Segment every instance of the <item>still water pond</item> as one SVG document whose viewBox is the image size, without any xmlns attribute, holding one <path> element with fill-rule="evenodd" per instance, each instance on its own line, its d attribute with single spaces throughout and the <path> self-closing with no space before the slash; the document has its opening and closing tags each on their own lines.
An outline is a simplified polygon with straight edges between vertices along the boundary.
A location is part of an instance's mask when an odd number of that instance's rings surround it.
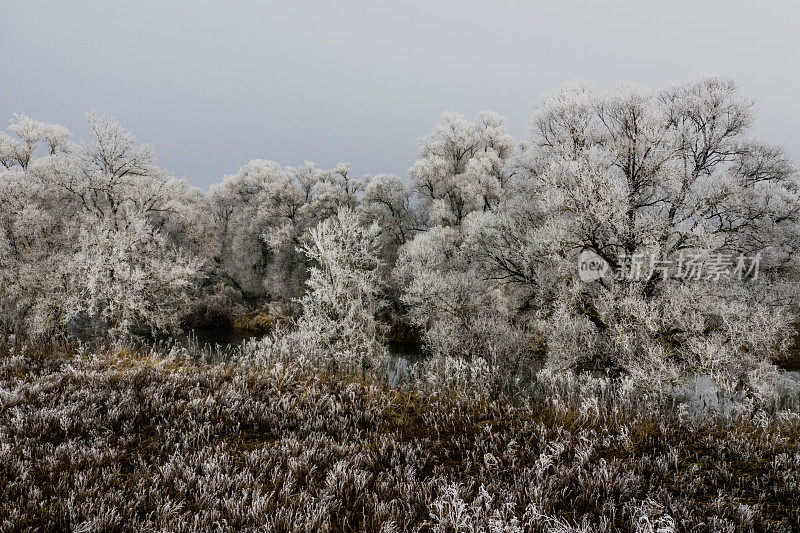
<svg viewBox="0 0 800 533">
<path fill-rule="evenodd" d="M 263 333 L 242 329 L 204 328 L 198 328 L 171 339 L 162 340 L 162 344 L 167 345 L 171 342 L 184 347 L 197 354 L 200 358 L 233 353 L 243 342 L 263 337 Z M 387 345 L 387 349 L 393 358 L 398 360 L 402 359 L 409 363 L 413 363 L 424 359 L 424 353 L 420 343 L 408 342 L 397 342 L 389 341 Z"/>
<path fill-rule="evenodd" d="M 247 340 L 261 338 L 264 334 L 242 329 L 195 329 L 172 340 L 176 344 L 186 347 L 200 359 L 217 360 L 224 360 L 234 354 L 239 346 Z M 719 399 L 714 382 L 707 376 L 698 376 L 687 381 L 680 391 L 689 404 L 699 409 L 726 410 L 725 401 Z M 408 372 L 409 366 L 426 358 L 420 343 L 389 342 L 387 346 L 393 361 L 390 379 L 395 382 Z M 794 343 L 785 361 L 780 365 L 786 378 L 800 382 L 800 329 Z"/>
<path fill-rule="evenodd" d="M 245 341 L 262 337 L 263 333 L 256 332 L 244 329 L 214 328 L 197 328 L 175 338 L 174 342 L 181 346 L 207 353 L 229 353 Z M 390 342 L 386 345 L 390 353 L 394 358 L 407 360 L 410 364 L 425 359 L 421 344 L 410 342 Z M 779 367 L 796 375 L 800 376 L 800 323 L 797 328 L 793 344 L 788 351 L 786 358 L 779 363 Z"/>
</svg>

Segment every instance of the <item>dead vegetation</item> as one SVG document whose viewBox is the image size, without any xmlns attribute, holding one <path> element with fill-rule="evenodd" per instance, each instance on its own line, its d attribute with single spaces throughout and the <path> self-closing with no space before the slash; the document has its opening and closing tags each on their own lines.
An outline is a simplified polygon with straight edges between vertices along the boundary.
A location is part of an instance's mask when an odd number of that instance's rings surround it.
<svg viewBox="0 0 800 533">
<path fill-rule="evenodd" d="M 275 347 L 253 347 L 260 357 L 212 366 L 176 356 L 164 358 L 125 352 L 86 355 L 6 346 L 0 364 L 0 527 L 3 531 L 108 530 L 149 531 L 267 530 L 288 531 L 589 531 L 786 531 L 800 528 L 800 423 L 794 413 L 758 411 L 699 417 L 673 406 L 670 399 L 645 396 L 598 379 L 540 374 L 528 397 L 490 399 L 481 395 L 425 389 L 407 383 L 395 388 L 378 379 L 338 376 L 284 360 Z"/>
</svg>

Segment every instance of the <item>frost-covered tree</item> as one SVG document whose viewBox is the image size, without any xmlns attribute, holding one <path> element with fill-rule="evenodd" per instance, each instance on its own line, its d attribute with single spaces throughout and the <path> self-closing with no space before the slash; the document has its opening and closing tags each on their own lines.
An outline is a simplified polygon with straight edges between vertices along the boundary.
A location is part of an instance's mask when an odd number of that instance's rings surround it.
<svg viewBox="0 0 800 533">
<path fill-rule="evenodd" d="M 475 122 L 455 113 L 444 113 L 441 120 L 432 133 L 420 140 L 420 159 L 410 168 L 410 179 L 415 191 L 421 199 L 428 225 L 458 225 L 469 212 L 488 210 L 499 201 L 509 173 L 508 162 L 514 151 L 514 140 L 506 131 L 505 120 L 491 112 L 481 112 Z"/>
<path fill-rule="evenodd" d="M 436 226 L 418 235 L 402 247 L 393 275 L 403 289 L 401 300 L 407 309 L 406 318 L 413 326 L 421 330 L 426 351 L 442 361 L 440 366 L 450 368 L 452 358 L 470 361 L 475 364 L 486 365 L 492 378 L 490 383 L 483 383 L 498 390 L 530 374 L 535 368 L 533 359 L 538 356 L 535 336 L 525 317 L 517 316 L 513 300 L 480 270 L 472 247 L 464 240 L 465 230 L 478 213 L 474 213 L 466 218 L 460 227 Z"/>
<path fill-rule="evenodd" d="M 108 220 L 93 227 L 84 227 L 80 233 L 78 250 L 61 271 L 61 277 L 66 281 L 62 304 L 63 308 L 62 320 L 67 320 L 83 315 L 100 318 L 112 337 L 138 331 L 174 331 L 179 327 L 178 318 L 190 302 L 197 285 L 200 264 L 198 260 L 188 257 L 167 243 L 166 239 L 143 218 L 129 219 L 124 229 L 114 228 Z"/>
<path fill-rule="evenodd" d="M 516 329 L 503 292 L 498 292 L 478 274 L 471 251 L 464 246 L 465 228 L 476 215 L 493 211 L 501 202 L 512 175 L 511 164 L 516 141 L 506 132 L 505 120 L 491 112 L 481 112 L 475 122 L 455 113 L 445 113 L 432 133 L 420 141 L 421 157 L 409 171 L 412 188 L 420 209 L 419 219 L 431 229 L 410 239 L 406 236 L 399 252 L 394 277 L 403 288 L 402 301 L 406 308 L 408 321 L 423 331 L 423 339 L 428 350 L 436 355 L 492 359 L 494 371 L 507 370 L 525 349 L 499 349 L 499 338 Z M 515 339 L 521 340 L 519 346 L 530 344 L 528 335 L 520 329 Z M 487 324 L 495 324 L 494 332 L 505 332 L 494 336 Z M 507 359 L 499 351 L 509 351 Z"/>
<path fill-rule="evenodd" d="M 322 357 L 341 367 L 352 370 L 362 370 L 382 363 L 385 353 L 383 346 L 384 327 L 376 318 L 383 304 L 382 281 L 379 275 L 380 262 L 378 237 L 380 230 L 376 223 L 367 226 L 360 224 L 358 216 L 351 208 L 340 208 L 335 216 L 325 219 L 309 232 L 308 241 L 300 248 L 312 264 L 307 282 L 308 291 L 301 301 L 303 313 L 299 321 L 299 331 L 308 341 L 309 347 Z"/>
<path fill-rule="evenodd" d="M 376 222 L 381 229 L 382 257 L 392 264 L 396 258 L 397 249 L 411 239 L 416 232 L 420 230 L 421 226 L 411 191 L 401 178 L 386 173 L 367 177 L 366 183 L 359 207 L 359 211 L 363 219 Z"/>
<path fill-rule="evenodd" d="M 490 305 L 487 287 L 471 267 L 469 257 L 460 250 L 461 235 L 460 228 L 437 226 L 417 236 L 402 248 L 394 274 L 404 287 L 403 302 L 408 308 L 407 317 L 412 324 L 424 330 L 424 339 L 430 351 L 437 353 L 450 353 L 457 352 L 461 355 L 468 355 L 468 347 L 461 349 L 464 336 L 469 329 L 471 320 Z"/>
<path fill-rule="evenodd" d="M 154 226 L 160 226 L 167 217 L 175 213 L 177 204 L 190 201 L 191 192 L 184 181 L 177 179 L 157 167 L 154 150 L 151 146 L 139 144 L 135 136 L 123 129 L 119 123 L 109 116 L 92 113 L 88 116 L 92 134 L 91 140 L 80 144 L 73 161 L 50 158 L 38 171 L 39 178 L 47 185 L 61 190 L 89 216 L 108 223 L 111 228 L 123 228 L 128 224 L 127 217 L 145 216 Z"/>
<path fill-rule="evenodd" d="M 36 121 L 24 115 L 15 115 L 7 132 L 0 132 L 0 202 L 0 297 L 0 330 L 23 331 L 29 326 L 26 319 L 41 300 L 49 297 L 52 275 L 63 261 L 62 247 L 73 223 L 74 217 L 67 216 L 68 209 L 60 195 L 35 177 L 35 170 L 45 160 L 67 158 L 74 150 L 69 133 L 62 126 Z"/>
<path fill-rule="evenodd" d="M 646 379 L 678 375 L 687 371 L 710 373 L 734 385 L 783 346 L 788 334 L 796 288 L 798 228 L 798 179 L 794 169 L 780 149 L 755 142 L 748 134 L 752 122 L 751 103 L 738 95 L 733 81 L 710 77 L 655 91 L 625 85 L 604 95 L 583 84 L 568 85 L 544 99 L 534 117 L 532 132 L 501 206 L 475 220 L 468 237 L 484 278 L 504 286 L 520 309 L 530 309 L 545 336 L 552 367 L 616 367 Z M 687 258 L 708 262 L 723 255 L 729 257 L 761 255 L 759 275 L 709 277 L 705 271 L 698 280 L 677 275 Z M 587 250 L 603 259 L 614 273 L 632 271 L 625 258 L 645 257 L 650 263 L 641 276 L 606 276 L 588 284 L 577 278 L 578 254 Z"/>
<path fill-rule="evenodd" d="M 253 160 L 232 176 L 226 176 L 222 183 L 211 188 L 210 199 L 222 244 L 218 257 L 221 268 L 245 294 L 261 296 L 265 293 L 264 280 L 269 262 L 274 252 L 261 236 L 266 234 L 283 235 L 290 241 L 294 233 L 294 220 L 299 217 L 299 210 L 306 202 L 300 190 L 280 165 L 271 161 Z M 289 261 L 294 254 L 293 246 L 288 246 Z M 274 248 L 280 248 L 280 243 L 276 241 Z"/>
<path fill-rule="evenodd" d="M 350 176 L 350 163 L 340 163 L 335 169 L 327 170 L 315 169 L 312 163 L 306 162 L 304 167 L 289 169 L 307 194 L 307 203 L 304 207 L 305 215 L 307 219 L 318 221 L 335 215 L 341 207 L 354 208 L 357 204 L 357 194 L 363 191 L 363 181 Z"/>
<path fill-rule="evenodd" d="M 0 289 L 4 295 L 1 314 L 4 328 L 42 333 L 69 323 L 68 309 L 63 304 L 70 290 L 78 286 L 70 282 L 68 269 L 81 249 L 81 235 L 101 228 L 120 237 L 128 231 L 138 232 L 145 223 L 156 240 L 163 239 L 166 247 L 180 246 L 187 255 L 202 254 L 213 245 L 207 241 L 212 233 L 201 229 L 209 226 L 210 218 L 203 216 L 202 196 L 157 167 L 152 148 L 140 144 L 113 119 L 91 113 L 89 118 L 92 134 L 90 142 L 74 144 L 64 127 L 34 121 L 18 115 L 0 141 L 0 158 L 7 169 L 0 174 L 0 219 L 5 246 Z M 146 324 L 164 323 L 159 317 Z"/>
<path fill-rule="evenodd" d="M 322 170 L 307 162 L 303 167 L 282 167 L 273 161 L 253 160 L 242 168 L 234 175 L 226 177 L 221 184 L 211 188 L 210 200 L 222 241 L 219 263 L 235 284 L 246 294 L 258 297 L 290 299 L 301 295 L 307 267 L 304 256 L 296 251 L 302 237 L 321 220 L 334 214 L 343 206 L 354 207 L 361 183 L 349 176 L 349 165 L 341 164 L 332 170 Z"/>
<path fill-rule="evenodd" d="M 61 151 L 70 150 L 71 133 L 61 125 L 46 123 L 32 119 L 28 116 L 14 114 L 15 118 L 8 127 L 9 132 L 0 132 L 0 163 L 7 169 L 18 166 L 25 170 L 34 158 L 38 146 L 45 146 L 51 155 Z"/>
</svg>

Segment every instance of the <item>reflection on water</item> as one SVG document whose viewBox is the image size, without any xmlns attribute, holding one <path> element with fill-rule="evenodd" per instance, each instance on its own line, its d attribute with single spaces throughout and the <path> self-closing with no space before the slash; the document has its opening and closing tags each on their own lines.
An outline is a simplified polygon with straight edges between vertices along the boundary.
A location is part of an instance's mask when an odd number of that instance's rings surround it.
<svg viewBox="0 0 800 533">
<path fill-rule="evenodd" d="M 229 349 L 239 346 L 242 342 L 253 338 L 263 336 L 260 333 L 244 329 L 220 328 L 196 328 L 177 338 L 178 342 L 182 344 L 189 344 L 214 347 L 218 346 L 223 349 Z"/>
<path fill-rule="evenodd" d="M 155 349 L 164 352 L 169 352 L 174 346 L 185 348 L 195 359 L 204 360 L 208 362 L 222 362 L 230 360 L 237 352 L 240 346 L 246 341 L 263 336 L 263 334 L 245 329 L 219 328 L 197 328 L 172 337 L 155 339 L 153 345 Z"/>
<path fill-rule="evenodd" d="M 388 352 L 394 358 L 407 360 L 407 362 L 412 363 L 418 362 L 425 358 L 425 354 L 422 348 L 422 344 L 414 342 L 404 342 L 390 341 L 386 344 Z"/>
<path fill-rule="evenodd" d="M 263 334 L 243 329 L 197 328 L 160 344 L 168 349 L 171 344 L 185 347 L 199 359 L 211 361 L 225 361 L 234 355 L 243 342 L 263 336 Z M 717 386 L 709 376 L 702 375 L 691 378 L 675 391 L 681 397 L 693 408 L 701 410 L 728 410 L 730 401 L 719 396 Z M 386 346 L 390 356 L 389 380 L 392 384 L 396 384 L 408 376 L 410 367 L 414 364 L 424 361 L 427 357 L 420 343 L 389 341 Z M 794 343 L 789 351 L 788 356 L 779 366 L 785 370 L 784 376 L 800 383 L 800 329 Z"/>
<path fill-rule="evenodd" d="M 411 342 L 403 342 L 389 341 L 387 344 L 387 349 L 391 357 L 389 373 L 389 381 L 392 385 L 396 385 L 409 375 L 409 367 L 415 363 L 420 362 L 425 359 L 426 355 L 423 350 L 421 343 Z"/>
<path fill-rule="evenodd" d="M 795 324 L 795 335 L 793 336 L 792 343 L 787 352 L 786 357 L 779 360 L 778 366 L 784 370 L 793 371 L 800 371 L 800 323 Z"/>
<path fill-rule="evenodd" d="M 165 352 L 175 345 L 185 348 L 197 358 L 202 359 L 219 361 L 228 359 L 237 352 L 243 342 L 260 338 L 265 334 L 244 329 L 218 328 L 196 328 L 174 337 L 156 339 L 154 345 Z M 401 374 L 406 374 L 409 366 L 426 358 L 421 343 L 389 341 L 386 345 L 394 367 L 398 368 L 402 367 Z"/>
<path fill-rule="evenodd" d="M 742 399 L 741 394 L 726 394 L 721 391 L 713 379 L 708 375 L 700 375 L 687 380 L 687 383 L 676 390 L 677 397 L 682 398 L 688 407 L 695 411 L 716 411 L 727 413 L 734 409 Z M 791 382 L 800 382 L 800 372 L 786 371 L 781 374 Z"/>
</svg>

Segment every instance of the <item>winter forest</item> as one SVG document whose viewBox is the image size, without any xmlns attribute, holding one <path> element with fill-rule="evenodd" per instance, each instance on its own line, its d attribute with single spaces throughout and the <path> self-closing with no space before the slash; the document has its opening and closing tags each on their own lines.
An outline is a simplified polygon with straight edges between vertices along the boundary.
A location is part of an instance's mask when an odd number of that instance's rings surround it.
<svg viewBox="0 0 800 533">
<path fill-rule="evenodd" d="M 472 117 L 446 112 L 418 142 L 419 156 L 405 175 L 354 175 L 346 162 L 329 169 L 255 158 L 204 192 L 158 167 L 155 152 L 109 115 L 89 112 L 90 137 L 78 140 L 63 126 L 18 114 L 0 138 L 0 530 L 211 530 L 343 531 L 788 531 L 800 527 L 800 386 L 795 349 L 800 273 L 800 175 L 782 148 L 758 140 L 753 102 L 729 77 L 707 76 L 658 88 L 626 84 L 602 91 L 582 82 L 565 84 L 534 101 L 526 137 L 513 138 L 503 117 L 489 110 Z M 246 340 L 223 347 L 192 341 L 197 331 L 240 332 Z"/>
</svg>

